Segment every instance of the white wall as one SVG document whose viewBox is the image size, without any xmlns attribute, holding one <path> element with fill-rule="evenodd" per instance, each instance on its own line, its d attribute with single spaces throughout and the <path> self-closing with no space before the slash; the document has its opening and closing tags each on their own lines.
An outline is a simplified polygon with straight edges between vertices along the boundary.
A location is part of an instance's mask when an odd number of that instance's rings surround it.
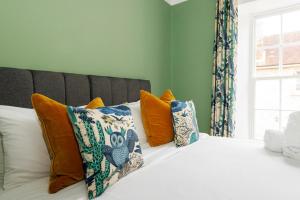
<svg viewBox="0 0 300 200">
<path fill-rule="evenodd" d="M 250 115 L 252 110 L 249 109 L 249 105 L 251 102 L 252 96 L 250 88 L 251 88 L 250 81 L 250 70 L 252 66 L 252 60 L 250 51 L 252 47 L 252 20 L 254 16 L 266 12 L 292 6 L 297 4 L 298 5 L 300 4 L 300 0 L 240 0 L 239 11 L 239 35 L 238 40 L 239 40 L 237 76 L 237 102 L 236 107 L 237 111 L 236 116 L 236 137 L 241 138 L 248 138 L 249 136 L 251 126 L 250 123 Z"/>
<path fill-rule="evenodd" d="M 248 3 L 246 2 L 256 1 L 254 0 L 239 0 L 239 4 Z"/>
<path fill-rule="evenodd" d="M 241 138 L 248 138 L 249 132 L 249 117 L 248 119 L 249 112 L 248 107 L 249 109 L 249 96 L 250 98 L 249 91 L 250 87 L 249 83 L 250 63 L 249 48 L 250 50 L 250 40 L 251 36 L 250 31 L 251 18 L 242 11 L 244 10 L 240 8 L 239 13 L 239 28 L 238 47 L 238 55 L 237 80 L 237 91 L 236 95 L 237 100 L 236 105 L 236 137 Z"/>
</svg>

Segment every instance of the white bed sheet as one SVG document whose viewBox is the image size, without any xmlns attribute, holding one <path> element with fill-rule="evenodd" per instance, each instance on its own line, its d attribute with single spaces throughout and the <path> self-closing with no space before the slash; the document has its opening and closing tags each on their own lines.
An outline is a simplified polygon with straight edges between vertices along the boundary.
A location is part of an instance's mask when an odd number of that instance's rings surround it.
<svg viewBox="0 0 300 200">
<path fill-rule="evenodd" d="M 184 199 L 193 200 L 242 200 L 300 200 L 300 166 L 299 162 L 286 159 L 279 154 L 271 153 L 264 149 L 261 142 L 221 138 L 209 137 L 187 147 L 181 148 L 176 148 L 172 143 L 156 148 L 149 148 L 144 150 L 145 163 L 144 167 L 122 179 L 117 183 L 108 189 L 99 199 L 104 200 L 136 200 L 140 199 L 147 200 L 180 200 Z M 0 197 L 0 199 L 11 200 L 15 199 L 32 200 L 38 199 L 49 200 L 57 199 L 76 200 L 87 200 L 87 195 L 85 185 L 83 181 L 67 188 L 53 195 L 47 194 L 48 181 L 47 177 L 12 190 L 4 192 Z"/>
</svg>

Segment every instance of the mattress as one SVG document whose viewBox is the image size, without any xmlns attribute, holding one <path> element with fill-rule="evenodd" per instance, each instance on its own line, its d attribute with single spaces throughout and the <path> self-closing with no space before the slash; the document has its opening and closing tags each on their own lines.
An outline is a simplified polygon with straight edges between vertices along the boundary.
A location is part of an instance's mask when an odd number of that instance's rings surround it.
<svg viewBox="0 0 300 200">
<path fill-rule="evenodd" d="M 243 140 L 208 137 L 206 138 L 201 138 L 200 141 L 189 146 L 181 148 L 176 148 L 173 143 L 154 148 L 148 148 L 144 150 L 145 165 L 141 169 L 130 174 L 111 187 L 98 199 L 105 200 L 133 200 L 137 199 L 150 200 L 156 199 L 157 200 L 180 200 L 184 199 L 195 200 L 203 199 L 208 200 L 264 200 L 268 199 L 277 200 L 300 200 L 300 163 L 295 161 L 286 159 L 279 154 L 271 153 L 264 149 L 263 142 Z M 0 199 L 12 200 L 15 199 L 32 200 L 36 199 L 53 200 L 59 199 L 74 200 L 83 200 L 87 199 L 86 187 L 83 181 L 67 188 L 55 194 L 47 194 L 48 178 L 46 177 L 11 190 L 6 191 L 0 195 Z"/>
</svg>

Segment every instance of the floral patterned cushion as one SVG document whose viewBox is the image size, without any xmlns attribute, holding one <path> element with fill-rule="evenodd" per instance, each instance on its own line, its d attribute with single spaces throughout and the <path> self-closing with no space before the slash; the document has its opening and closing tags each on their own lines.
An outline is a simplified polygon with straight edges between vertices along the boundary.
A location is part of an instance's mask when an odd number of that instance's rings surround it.
<svg viewBox="0 0 300 200">
<path fill-rule="evenodd" d="M 172 113 L 173 119 L 173 126 L 175 135 L 174 140 L 177 147 L 185 146 L 193 143 L 199 140 L 199 133 L 196 115 L 196 113 L 193 101 L 172 101 L 171 106 Z"/>
<path fill-rule="evenodd" d="M 94 109 L 86 109 L 82 108 L 68 107 L 68 114 L 73 126 L 77 141 L 80 147 L 81 155 L 83 159 L 86 183 L 88 188 L 88 198 L 93 199 L 99 196 L 110 186 L 129 173 L 139 168 L 143 165 L 143 161 L 141 149 L 134 125 L 133 119 L 129 107 L 122 105 L 111 107 L 105 107 Z"/>
</svg>

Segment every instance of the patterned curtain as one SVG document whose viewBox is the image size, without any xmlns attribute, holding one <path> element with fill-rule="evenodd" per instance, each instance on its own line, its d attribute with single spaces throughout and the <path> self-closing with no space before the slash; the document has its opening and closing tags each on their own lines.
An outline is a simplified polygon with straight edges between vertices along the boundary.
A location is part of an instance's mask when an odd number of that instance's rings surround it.
<svg viewBox="0 0 300 200">
<path fill-rule="evenodd" d="M 217 8 L 215 22 L 215 27 L 216 35 L 214 47 L 213 81 L 212 104 L 211 135 L 225 137 L 234 137 L 235 120 L 234 118 L 235 110 L 235 88 L 236 62 L 237 35 L 238 33 L 238 0 L 217 0 Z"/>
</svg>

